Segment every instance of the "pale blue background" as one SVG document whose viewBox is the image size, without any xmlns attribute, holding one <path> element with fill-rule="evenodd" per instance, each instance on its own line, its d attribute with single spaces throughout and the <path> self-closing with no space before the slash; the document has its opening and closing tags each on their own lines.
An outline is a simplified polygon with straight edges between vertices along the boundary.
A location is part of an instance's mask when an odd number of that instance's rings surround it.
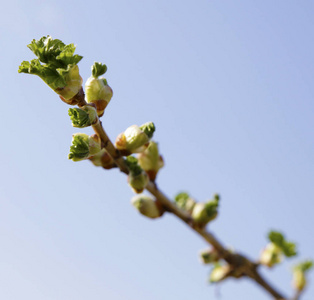
<svg viewBox="0 0 314 300">
<path fill-rule="evenodd" d="M 270 299 L 266 293 L 248 280 L 229 280 L 217 288 L 206 283 L 209 269 L 198 262 L 197 253 L 207 245 L 182 223 L 170 215 L 152 222 L 137 214 L 129 202 L 133 194 L 127 185 L 125 176 L 116 170 L 108 172 L 95 168 L 88 162 L 74 163 L 67 159 L 72 133 L 80 131 L 91 133 L 91 129 L 78 130 L 71 127 L 66 105 L 37 77 L 16 73 L 20 62 L 35 58 L 26 46 L 31 40 L 47 34 L 77 45 L 77 53 L 85 57 L 79 65 L 84 82 L 90 75 L 90 67 L 96 60 L 108 65 L 107 78 L 115 93 L 103 119 L 104 126 L 113 139 L 128 126 L 152 120 L 157 125 L 156 137 L 167 166 L 159 174 L 158 185 L 171 197 L 181 190 L 187 190 L 200 201 L 208 199 L 217 191 L 222 196 L 220 216 L 210 227 L 225 244 L 256 259 L 266 242 L 265 236 L 270 228 L 282 230 L 288 238 L 297 242 L 301 258 L 314 258 L 313 215 L 314 136 L 313 132 L 314 92 L 313 82 L 314 74 L 314 1 L 227 1 L 145 0 L 85 1 L 33 1 L 12 0 L 2 4 L 0 23 L 1 53 L 1 109 L 0 258 L 0 298 L 7 300 L 83 300 L 87 299 L 138 300 L 176 300 L 213 299 L 220 293 L 222 299 Z M 287 295 L 292 295 L 290 269 L 294 258 L 272 271 L 263 272 Z M 309 276 L 311 284 L 303 296 L 305 300 L 314 299 L 314 271 Z"/>
</svg>

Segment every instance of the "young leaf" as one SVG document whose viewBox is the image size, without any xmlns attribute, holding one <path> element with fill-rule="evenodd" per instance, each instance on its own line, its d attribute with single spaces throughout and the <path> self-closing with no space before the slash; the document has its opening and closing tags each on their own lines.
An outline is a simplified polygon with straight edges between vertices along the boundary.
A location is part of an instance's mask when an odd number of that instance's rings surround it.
<svg viewBox="0 0 314 300">
<path fill-rule="evenodd" d="M 96 78 L 106 73 L 107 69 L 107 66 L 104 64 L 97 62 L 96 61 L 92 67 L 92 76 Z M 106 81 L 105 84 L 107 84 Z"/>
</svg>

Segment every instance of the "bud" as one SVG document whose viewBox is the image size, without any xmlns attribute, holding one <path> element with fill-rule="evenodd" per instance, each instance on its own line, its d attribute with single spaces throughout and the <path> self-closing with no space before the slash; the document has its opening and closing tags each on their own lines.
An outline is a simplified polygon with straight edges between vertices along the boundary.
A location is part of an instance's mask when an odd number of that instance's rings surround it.
<svg viewBox="0 0 314 300">
<path fill-rule="evenodd" d="M 230 266 L 228 265 L 222 265 L 218 263 L 217 263 L 213 269 L 212 269 L 209 280 L 211 283 L 218 282 L 222 281 L 223 280 L 229 275 L 230 271 Z"/>
<path fill-rule="evenodd" d="M 270 268 L 279 263 L 282 261 L 283 255 L 282 251 L 277 245 L 273 243 L 269 243 L 264 249 L 261 254 L 260 257 L 260 263 Z"/>
<path fill-rule="evenodd" d="M 220 257 L 218 251 L 215 249 L 214 248 L 210 249 L 202 250 L 199 254 L 200 259 L 203 264 L 208 264 L 213 263 L 218 261 Z"/>
<path fill-rule="evenodd" d="M 147 135 L 149 139 L 151 139 L 156 129 L 154 123 L 152 122 L 148 122 L 140 126 L 140 129 Z"/>
<path fill-rule="evenodd" d="M 71 119 L 73 127 L 84 128 L 96 123 L 98 119 L 97 113 L 95 108 L 89 105 L 86 105 L 80 108 L 70 108 L 68 112 L 69 115 Z"/>
<path fill-rule="evenodd" d="M 294 266 L 293 271 L 293 279 L 292 283 L 294 288 L 295 289 L 299 292 L 300 292 L 305 288 L 307 283 L 306 274 L 313 266 L 313 261 L 309 260 L 308 260 Z"/>
<path fill-rule="evenodd" d="M 270 231 L 268 235 L 270 242 L 274 243 L 277 247 L 281 249 L 282 253 L 287 257 L 291 257 L 296 255 L 297 254 L 296 249 L 296 245 L 294 242 L 288 241 L 286 240 L 284 235 L 282 233 L 275 231 Z"/>
<path fill-rule="evenodd" d="M 149 181 L 148 175 L 141 169 L 136 158 L 132 156 L 128 156 L 125 162 L 129 169 L 128 182 L 129 184 L 132 188 L 135 193 L 141 193 L 147 185 Z"/>
<path fill-rule="evenodd" d="M 193 206 L 192 217 L 194 221 L 194 222 L 201 226 L 204 226 L 209 222 L 215 219 L 218 213 L 218 209 L 217 211 L 219 201 L 219 197 L 206 203 L 196 203 L 194 207 Z"/>
<path fill-rule="evenodd" d="M 115 167 L 116 167 L 116 165 L 113 159 L 105 149 L 106 148 L 102 148 L 98 153 L 93 156 L 89 157 L 89 159 L 95 166 L 99 166 L 102 167 L 106 169 L 111 169 Z"/>
<path fill-rule="evenodd" d="M 146 149 L 138 155 L 138 161 L 141 167 L 148 175 L 150 179 L 150 180 L 154 181 L 159 170 L 161 168 L 164 166 L 163 158 L 159 154 L 158 147 L 157 143 L 151 141 Z"/>
<path fill-rule="evenodd" d="M 69 66 L 67 70 L 62 73 L 60 72 L 64 78 L 66 85 L 62 87 L 55 89 L 55 92 L 60 96 L 62 100 L 68 104 L 74 105 L 71 103 L 71 99 L 77 94 L 78 94 L 82 86 L 82 82 L 83 82 L 82 78 L 79 73 L 79 69 L 77 65 L 72 66 L 74 67 Z"/>
<path fill-rule="evenodd" d="M 139 195 L 137 195 L 132 198 L 131 202 L 134 207 L 143 215 L 150 218 L 156 218 L 160 217 L 163 213 L 163 209 L 162 209 L 159 204 L 150 197 L 143 194 Z"/>
<path fill-rule="evenodd" d="M 70 152 L 68 158 L 74 161 L 80 161 L 86 159 L 87 159 L 92 156 L 99 152 L 101 150 L 101 146 L 99 137 L 97 135 L 89 136 L 87 134 L 81 133 L 77 133 L 72 136 L 72 144 L 70 148 Z"/>
<path fill-rule="evenodd" d="M 85 85 L 86 99 L 88 103 L 93 103 L 96 105 L 98 116 L 101 117 L 104 113 L 104 111 L 113 96 L 113 92 L 111 88 L 108 84 L 105 78 L 99 76 L 104 74 L 107 70 L 107 66 L 100 63 L 95 62 L 92 68 L 92 75 L 87 81 Z"/>
<path fill-rule="evenodd" d="M 149 140 L 152 136 L 155 129 L 154 123 L 150 122 L 145 124 L 140 127 L 136 125 L 133 125 L 127 128 L 123 133 L 119 134 L 116 140 L 115 145 L 118 150 L 120 150 L 123 155 L 129 155 L 133 153 L 138 153 L 143 151 L 147 148 Z"/>
<path fill-rule="evenodd" d="M 181 192 L 175 196 L 175 201 L 177 205 L 177 206 L 186 211 L 190 213 L 191 213 L 196 203 L 194 199 L 189 196 L 190 195 L 185 192 Z"/>
<path fill-rule="evenodd" d="M 82 56 L 74 55 L 75 47 L 73 44 L 65 45 L 61 40 L 53 39 L 49 36 L 43 37 L 39 40 L 34 40 L 27 46 L 38 58 L 31 61 L 23 61 L 19 68 L 18 72 L 32 74 L 39 76 L 51 88 L 58 94 L 59 94 L 62 100 L 67 103 L 72 105 L 77 104 L 71 100 L 71 99 L 80 92 L 82 85 L 82 81 L 77 64 L 82 58 Z"/>
<path fill-rule="evenodd" d="M 294 289 L 300 292 L 304 289 L 307 283 L 307 282 L 306 278 L 305 273 L 300 270 L 295 270 L 293 273 L 293 280 L 292 282 Z"/>
</svg>

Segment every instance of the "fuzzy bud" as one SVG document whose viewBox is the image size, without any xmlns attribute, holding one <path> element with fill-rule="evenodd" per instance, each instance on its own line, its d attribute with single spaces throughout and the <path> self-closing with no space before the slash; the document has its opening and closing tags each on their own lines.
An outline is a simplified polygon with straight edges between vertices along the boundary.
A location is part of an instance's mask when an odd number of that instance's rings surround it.
<svg viewBox="0 0 314 300">
<path fill-rule="evenodd" d="M 142 169 L 145 170 L 151 180 L 154 181 L 159 170 L 161 168 L 164 166 L 164 162 L 162 156 L 159 155 L 158 147 L 157 143 L 151 141 L 146 149 L 138 155 L 138 161 Z"/>
<path fill-rule="evenodd" d="M 97 135 L 89 136 L 87 134 L 81 133 L 77 133 L 73 135 L 72 140 L 72 144 L 70 148 L 70 152 L 68 158 L 74 161 L 79 161 L 87 159 L 92 156 L 96 154 L 101 150 L 101 146 L 99 138 Z"/>
<path fill-rule="evenodd" d="M 175 201 L 177 205 L 177 206 L 186 211 L 190 213 L 191 213 L 196 203 L 194 199 L 189 196 L 189 194 L 185 192 L 180 192 L 182 193 L 178 193 L 175 197 Z"/>
<path fill-rule="evenodd" d="M 102 167 L 106 169 L 111 169 L 115 167 L 116 167 L 116 165 L 113 159 L 105 149 L 103 147 L 103 149 L 93 156 L 89 157 L 89 160 L 96 166 Z"/>
<path fill-rule="evenodd" d="M 143 194 L 139 195 L 137 195 L 132 198 L 131 202 L 134 207 L 143 215 L 150 218 L 156 218 L 160 217 L 163 213 L 163 211 L 158 203 L 148 196 Z"/>
<path fill-rule="evenodd" d="M 73 65 L 75 66 L 69 68 L 68 73 L 64 75 L 65 81 L 66 81 L 66 85 L 64 87 L 55 89 L 55 92 L 60 96 L 62 100 L 68 104 L 72 105 L 71 100 L 74 96 L 78 94 L 82 86 L 82 82 L 83 82 L 82 78 L 79 73 L 79 69 L 77 65 Z"/>
<path fill-rule="evenodd" d="M 196 203 L 194 207 L 193 206 L 192 217 L 194 221 L 194 222 L 201 226 L 204 226 L 209 222 L 215 219 L 218 213 L 218 209 L 217 211 L 219 201 L 219 197 L 213 200 L 209 201 L 206 203 Z"/>
<path fill-rule="evenodd" d="M 277 264 L 281 262 L 283 258 L 283 254 L 281 249 L 275 244 L 271 242 L 265 247 L 260 256 L 260 263 L 270 268 Z"/>
<path fill-rule="evenodd" d="M 199 254 L 200 259 L 203 264 L 208 264 L 213 263 L 218 261 L 220 257 L 217 251 L 213 248 L 214 249 L 210 249 L 202 250 Z"/>
<path fill-rule="evenodd" d="M 121 153 L 125 155 L 129 155 L 133 153 L 138 153 L 143 151 L 147 148 L 149 140 L 151 137 L 155 127 L 154 127 L 152 122 L 144 124 L 145 126 L 144 130 L 149 133 L 149 135 L 144 132 L 139 126 L 135 125 L 133 125 L 127 128 L 123 133 L 119 134 L 116 140 L 115 145 L 117 149 L 121 151 Z M 146 125 L 150 123 L 151 126 Z M 150 128 L 149 130 L 147 129 Z"/>
<path fill-rule="evenodd" d="M 75 127 L 82 128 L 90 126 L 94 124 L 98 121 L 98 118 L 97 113 L 95 108 L 89 105 L 87 105 L 80 108 L 70 108 L 68 112 L 72 122 L 72 126 Z"/>
<path fill-rule="evenodd" d="M 128 156 L 125 162 L 129 169 L 128 182 L 129 184 L 132 188 L 135 193 L 141 193 L 147 185 L 149 181 L 148 175 L 142 170 L 138 163 L 138 161 L 135 157 L 131 156 Z"/>
<path fill-rule="evenodd" d="M 219 282 L 223 280 L 228 276 L 230 272 L 230 268 L 229 265 L 222 265 L 218 263 L 217 263 L 213 269 L 212 269 L 209 280 L 212 283 Z"/>
<path fill-rule="evenodd" d="M 104 111 L 113 96 L 113 92 L 111 88 L 108 84 L 106 79 L 99 76 L 105 73 L 107 69 L 106 65 L 101 64 L 96 62 L 92 67 L 92 76 L 86 81 L 85 87 L 86 99 L 88 103 L 94 103 L 96 107 L 99 118 L 104 114 Z"/>
<path fill-rule="evenodd" d="M 303 291 L 303 290 L 306 286 L 307 283 L 306 274 L 313 266 L 313 261 L 309 260 L 307 260 L 294 266 L 293 271 L 293 279 L 292 284 L 294 288 L 295 289 L 299 292 Z"/>
</svg>

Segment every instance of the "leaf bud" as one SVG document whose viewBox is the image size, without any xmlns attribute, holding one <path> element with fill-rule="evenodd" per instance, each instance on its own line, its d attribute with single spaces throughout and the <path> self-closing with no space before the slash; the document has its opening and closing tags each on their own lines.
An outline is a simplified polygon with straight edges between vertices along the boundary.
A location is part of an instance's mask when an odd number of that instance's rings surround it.
<svg viewBox="0 0 314 300">
<path fill-rule="evenodd" d="M 149 122 L 142 124 L 140 127 L 141 130 L 147 135 L 149 139 L 151 139 L 156 129 L 154 123 L 152 122 Z"/>
<path fill-rule="evenodd" d="M 219 282 L 225 279 L 230 273 L 230 266 L 228 265 L 222 265 L 218 263 L 217 263 L 212 270 L 210 276 L 209 280 L 212 284 L 213 283 Z"/>
<path fill-rule="evenodd" d="M 130 186 L 131 186 L 135 193 L 141 193 L 147 185 L 149 181 L 148 175 L 142 170 L 138 163 L 138 161 L 135 157 L 131 156 L 128 156 L 125 162 L 129 169 L 128 182 Z"/>
<path fill-rule="evenodd" d="M 68 112 L 72 122 L 72 126 L 75 127 L 82 128 L 87 127 L 94 124 L 98 121 L 98 118 L 96 110 L 93 106 L 87 105 L 84 106 L 80 108 L 70 108 Z"/>
<path fill-rule="evenodd" d="M 104 111 L 113 96 L 113 92 L 111 88 L 108 84 L 105 78 L 99 76 L 105 73 L 107 69 L 106 65 L 99 63 L 95 62 L 92 68 L 92 76 L 88 78 L 87 83 L 86 81 L 85 87 L 86 99 L 88 103 L 95 103 L 98 115 L 100 118 L 104 113 Z"/>
<path fill-rule="evenodd" d="M 189 194 L 185 192 L 180 192 L 182 193 L 178 193 L 175 197 L 175 201 L 177 205 L 177 206 L 186 211 L 190 213 L 191 213 L 196 203 L 194 199 L 189 196 Z"/>
<path fill-rule="evenodd" d="M 145 124 L 140 127 L 136 125 L 133 125 L 127 128 L 123 133 L 119 134 L 116 140 L 115 145 L 118 150 L 120 150 L 123 155 L 129 155 L 133 153 L 138 153 L 144 151 L 147 147 L 150 139 L 152 135 L 153 129 L 155 127 L 152 122 L 150 122 Z M 140 128 L 143 127 L 145 131 Z M 144 131 L 148 132 L 148 134 L 144 132 Z"/>
<path fill-rule="evenodd" d="M 77 133 L 72 136 L 72 144 L 70 148 L 70 152 L 68 158 L 74 161 L 79 161 L 87 159 L 92 156 L 99 152 L 101 149 L 101 145 L 99 137 L 97 135 L 89 136 L 87 134 L 81 133 Z"/>
<path fill-rule="evenodd" d="M 132 198 L 131 201 L 132 205 L 143 215 L 150 218 L 156 218 L 160 217 L 163 213 L 163 210 L 160 205 L 149 196 L 142 194 L 141 195 L 137 195 Z"/>
<path fill-rule="evenodd" d="M 203 264 L 208 264 L 213 263 L 218 261 L 220 257 L 218 251 L 215 249 L 214 248 L 210 249 L 202 250 L 199 254 L 200 259 Z"/>
<path fill-rule="evenodd" d="M 260 256 L 260 263 L 270 268 L 277 264 L 281 262 L 283 258 L 283 254 L 281 249 L 275 244 L 271 242 L 264 248 Z"/>
<path fill-rule="evenodd" d="M 154 181 L 159 170 L 161 168 L 164 166 L 164 162 L 162 156 L 159 155 L 158 146 L 158 144 L 152 141 L 151 141 L 146 149 L 142 152 L 138 154 L 138 160 L 139 164 L 143 170 L 147 173 L 150 179 L 150 180 Z"/>
<path fill-rule="evenodd" d="M 95 166 L 99 166 L 104 168 L 107 169 L 111 169 L 115 167 L 116 167 L 116 165 L 113 159 L 105 149 L 106 148 L 103 148 L 96 154 L 88 158 Z"/>
<path fill-rule="evenodd" d="M 71 101 L 72 98 L 79 93 L 80 89 L 81 89 L 83 80 L 79 73 L 79 69 L 77 65 L 73 65 L 75 66 L 69 66 L 68 70 L 66 72 L 62 72 L 64 73 L 64 79 L 66 83 L 65 87 L 55 89 L 55 92 L 60 96 L 62 100 L 68 104 L 73 105 Z"/>
<path fill-rule="evenodd" d="M 216 199 L 209 201 L 205 203 L 196 203 L 193 209 L 192 213 L 192 217 L 195 223 L 201 226 L 204 226 L 209 222 L 215 219 L 218 213 L 217 207 L 218 209 L 219 198 L 217 199 L 216 197 Z"/>
<path fill-rule="evenodd" d="M 293 279 L 292 284 L 294 288 L 295 289 L 299 292 L 303 291 L 303 290 L 306 286 L 307 283 L 306 274 L 313 266 L 313 261 L 309 260 L 308 260 L 294 266 L 293 271 Z"/>
<path fill-rule="evenodd" d="M 72 44 L 65 45 L 61 40 L 53 39 L 49 36 L 45 37 L 45 36 L 38 40 L 34 40 L 27 46 L 38 58 L 30 61 L 23 61 L 20 66 L 18 72 L 36 75 L 40 77 L 44 82 L 58 94 L 59 94 L 61 99 L 68 104 L 73 105 L 77 104 L 77 100 L 73 98 L 80 93 L 82 85 L 82 81 L 77 64 L 82 58 L 82 56 L 74 55 L 75 50 L 75 46 Z"/>
</svg>

